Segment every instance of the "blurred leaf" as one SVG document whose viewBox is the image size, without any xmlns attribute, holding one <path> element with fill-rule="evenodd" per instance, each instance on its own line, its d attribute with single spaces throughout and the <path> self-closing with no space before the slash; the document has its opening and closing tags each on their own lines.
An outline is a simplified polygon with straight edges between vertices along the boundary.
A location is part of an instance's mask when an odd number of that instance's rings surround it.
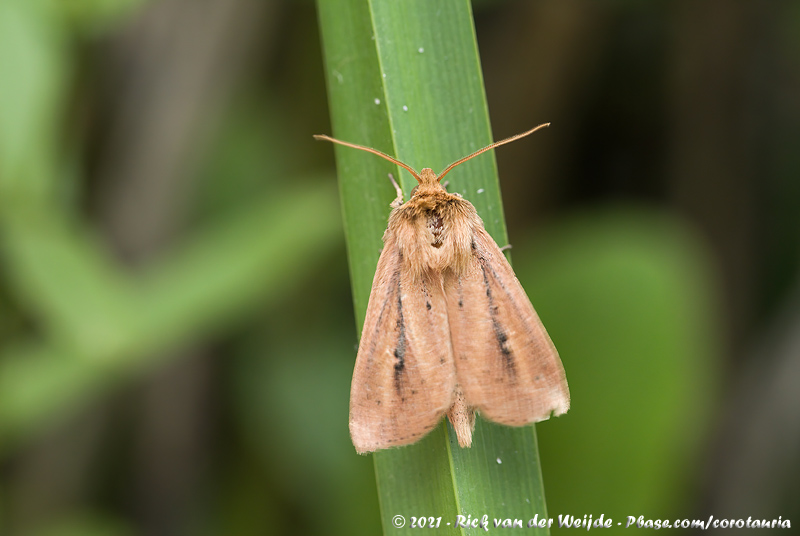
<svg viewBox="0 0 800 536">
<path fill-rule="evenodd" d="M 101 354 L 109 353 L 124 344 L 125 333 L 132 320 L 127 316 L 136 312 L 125 309 L 136 294 L 125 279 L 119 267 L 110 262 L 109 257 L 86 229 L 79 229 L 74 222 L 64 221 L 52 214 L 33 217 L 30 212 L 6 218 L 2 237 L 7 259 L 9 275 L 16 284 L 15 291 L 38 317 L 44 328 L 73 346 L 98 349 Z"/>
<path fill-rule="evenodd" d="M 66 405 L 91 395 L 111 382 L 144 366 L 160 350 L 219 326 L 234 314 L 262 300 L 274 299 L 300 280 L 316 258 L 323 257 L 338 240 L 338 214 L 330 187 L 307 189 L 276 199 L 269 198 L 201 237 L 136 280 L 123 280 L 120 272 L 88 240 L 85 232 L 69 231 L 52 223 L 25 226 L 26 218 L 8 226 L 5 241 L 8 258 L 22 292 L 54 335 L 48 342 L 7 348 L 0 356 L 0 435 L 6 438 L 34 427 Z"/>
<path fill-rule="evenodd" d="M 420 0 L 401 2 L 318 2 L 323 39 L 333 130 L 337 138 L 377 148 L 417 168 L 430 167 L 438 172 L 453 161 L 492 142 L 469 2 L 461 0 L 426 2 Z M 479 533 L 480 529 L 459 529 L 454 526 L 457 514 L 529 519 L 546 513 L 533 427 L 513 429 L 478 422 L 472 449 L 459 449 L 453 431 L 444 423 L 416 445 L 374 454 L 385 533 L 418 533 L 408 525 L 400 531 L 391 525 L 392 515 L 443 517 L 438 534 Z M 336 151 L 357 321 L 361 325 L 394 191 L 386 177 L 392 171 L 401 181 L 407 196 L 415 182 L 407 173 L 373 155 L 337 146 Z M 473 202 L 491 234 L 501 244 L 507 243 L 493 153 L 464 164 L 449 177 L 452 191 L 457 191 Z"/>
<path fill-rule="evenodd" d="M 316 515 L 298 522 L 295 532 L 306 534 L 332 534 L 373 535 L 379 525 L 372 461 L 352 454 L 347 429 L 348 391 L 341 387 L 349 385 L 352 363 L 352 332 L 345 331 L 342 321 L 333 318 L 311 328 L 315 337 L 280 337 L 283 326 L 267 326 L 255 334 L 255 340 L 236 360 L 233 393 L 237 394 L 237 413 L 242 420 L 241 427 L 270 480 L 274 494 L 285 507 L 307 510 L 311 501 Z M 314 497 L 328 497 L 322 504 L 316 504 Z M 292 325 L 302 324 L 302 319 L 292 318 Z M 265 360 L 264 353 L 274 357 Z"/>
<path fill-rule="evenodd" d="M 294 120 L 292 109 L 276 99 L 266 98 L 259 86 L 257 95 L 243 90 L 226 112 L 213 145 L 213 151 L 205 164 L 199 171 L 200 175 L 193 201 L 194 209 L 199 218 L 236 212 L 243 201 L 256 196 L 266 195 L 279 196 L 285 190 L 297 189 L 296 179 L 291 179 L 309 164 L 308 148 L 313 146 L 314 141 L 306 130 L 300 139 L 287 136 L 287 131 Z"/>
<path fill-rule="evenodd" d="M 540 441 L 551 514 L 602 515 L 615 519 L 612 531 L 623 531 L 615 523 L 631 515 L 654 519 L 686 515 L 692 492 L 686 485 L 699 469 L 699 449 L 706 438 L 717 390 L 719 343 L 712 308 L 712 283 L 707 252 L 681 223 L 643 210 L 610 209 L 580 215 L 539 232 L 540 238 L 533 243 L 515 244 L 518 272 L 563 358 L 573 395 L 569 418 L 541 424 Z"/>
<path fill-rule="evenodd" d="M 286 292 L 305 277 L 315 266 L 314 259 L 324 258 L 340 241 L 339 213 L 332 186 L 318 181 L 304 181 L 296 177 L 295 182 L 306 183 L 301 188 L 276 198 L 270 194 L 265 202 L 234 218 L 232 222 L 208 234 L 148 274 L 143 281 L 146 303 L 150 310 L 140 317 L 143 331 L 168 336 L 171 331 L 197 330 L 210 320 L 219 321 L 240 310 L 242 305 L 267 295 L 271 297 Z"/>
<path fill-rule="evenodd" d="M 133 11 L 154 0 L 59 0 L 58 5 L 70 19 L 80 26 L 94 32 L 106 31 L 114 25 L 126 21 L 131 15 Z"/>
<path fill-rule="evenodd" d="M 63 30 L 46 2 L 39 0 L 4 0 L 0 5 L 0 107 L 0 203 L 0 214 L 11 209 L 18 210 L 23 209 L 34 200 L 39 200 L 55 191 L 55 151 L 58 120 L 65 92 L 65 84 L 71 62 L 65 51 Z"/>
</svg>

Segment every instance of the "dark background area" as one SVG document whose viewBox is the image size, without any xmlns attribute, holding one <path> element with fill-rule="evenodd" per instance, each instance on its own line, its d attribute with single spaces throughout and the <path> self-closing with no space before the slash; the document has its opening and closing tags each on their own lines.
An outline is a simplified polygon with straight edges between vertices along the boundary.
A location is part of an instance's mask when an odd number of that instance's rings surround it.
<svg viewBox="0 0 800 536">
<path fill-rule="evenodd" d="M 496 151 L 515 268 L 562 356 L 573 397 L 571 413 L 538 426 L 549 514 L 666 518 L 798 519 L 800 456 L 800 4 L 791 1 L 537 2 L 483 0 L 472 4 L 495 140 L 550 121 L 550 129 Z M 54 388 L 51 409 L 39 411 L 22 397 L 0 409 L 0 418 L 20 423 L 0 444 L 0 535 L 375 534 L 381 530 L 371 458 L 356 456 L 346 431 L 349 384 L 357 342 L 342 232 L 312 248 L 297 250 L 297 267 L 278 279 L 242 281 L 241 296 L 206 304 L 205 322 L 185 331 L 169 326 L 127 357 L 131 365 L 108 373 L 98 361 L 92 386 L 64 395 Z M 310 135 L 330 132 L 316 14 L 312 1 L 209 0 L 156 0 L 148 2 L 73 2 L 70 7 L 2 8 L 0 26 L 26 29 L 0 39 L 0 68 L 16 65 L 65 82 L 52 84 L 55 138 L 30 150 L 36 166 L 38 150 L 58 155 L 49 189 L 61 215 L 92 238 L 80 255 L 110 258 L 110 278 L 132 289 L 189 244 L 204 245 L 205 231 L 252 209 L 255 199 L 289 211 L 301 191 L 334 191 L 333 151 Z M 37 289 L 17 267 L 9 217 L 5 217 L 0 266 L 0 390 L 29 346 L 65 337 L 36 302 Z M 0 92 L 3 156 L 28 130 L 12 111 L 39 96 Z M 310 212 L 291 228 L 278 225 L 236 237 L 249 245 L 315 224 L 338 228 L 337 217 Z M 11 213 L 10 167 L 0 168 L 3 214 Z M 53 263 L 54 285 L 67 285 L 73 265 Z M 54 62 L 35 63 L 38 45 L 59 50 Z M 100 318 L 95 333 L 120 323 L 126 319 Z M 223 269 L 230 261 L 222 250 L 208 258 Z M 29 32 L 24 17 L 46 22 Z"/>
</svg>

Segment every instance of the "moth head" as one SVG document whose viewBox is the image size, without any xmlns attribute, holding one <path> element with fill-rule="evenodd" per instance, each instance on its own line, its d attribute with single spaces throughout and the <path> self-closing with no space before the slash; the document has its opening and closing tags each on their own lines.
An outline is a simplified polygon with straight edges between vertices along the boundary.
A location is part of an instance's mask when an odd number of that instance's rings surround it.
<svg viewBox="0 0 800 536">
<path fill-rule="evenodd" d="M 419 186 L 438 186 L 439 182 L 439 177 L 435 174 L 431 168 L 423 168 L 419 175 L 417 178 Z"/>
<path fill-rule="evenodd" d="M 433 195 L 437 191 L 441 191 L 445 189 L 439 184 L 439 179 L 432 169 L 428 168 L 423 168 L 419 174 L 415 176 L 419 184 L 411 190 L 410 198 L 412 198 L 418 193 L 423 196 L 428 195 Z"/>
</svg>

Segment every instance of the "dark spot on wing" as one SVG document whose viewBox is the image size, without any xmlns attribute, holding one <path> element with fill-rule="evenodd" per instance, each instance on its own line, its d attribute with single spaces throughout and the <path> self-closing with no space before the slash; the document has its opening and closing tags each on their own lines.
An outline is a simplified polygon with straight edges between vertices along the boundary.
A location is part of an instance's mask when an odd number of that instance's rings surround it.
<svg viewBox="0 0 800 536">
<path fill-rule="evenodd" d="M 497 340 L 503 345 L 507 342 L 508 338 L 507 336 L 500 326 L 495 323 L 495 327 L 496 335 Z"/>
<path fill-rule="evenodd" d="M 431 302 L 430 301 L 430 296 L 428 290 L 427 284 L 423 280 L 422 287 L 422 292 L 425 298 L 426 306 L 427 310 L 431 310 L 432 306 Z"/>
<path fill-rule="evenodd" d="M 504 358 L 505 363 L 505 367 L 508 373 L 512 377 L 516 375 L 514 357 L 510 347 L 508 345 L 508 336 L 498 319 L 498 307 L 494 302 L 489 281 L 489 277 L 487 273 L 485 264 L 481 263 L 484 281 L 493 328 L 494 334 L 500 350 Z"/>
<path fill-rule="evenodd" d="M 506 359 L 508 368 L 513 371 L 514 366 L 512 354 L 511 350 L 508 346 L 508 337 L 500 324 L 493 317 L 493 327 L 496 339 L 498 341 L 501 351 Z"/>
<path fill-rule="evenodd" d="M 405 366 L 405 357 L 407 342 L 404 320 L 400 280 L 398 278 L 397 285 L 397 320 L 396 327 L 398 334 L 397 344 L 394 351 L 394 355 L 396 359 L 394 367 L 394 379 L 395 389 L 399 395 L 402 389 L 401 381 Z M 402 401 L 406 400 L 402 397 Z"/>
</svg>

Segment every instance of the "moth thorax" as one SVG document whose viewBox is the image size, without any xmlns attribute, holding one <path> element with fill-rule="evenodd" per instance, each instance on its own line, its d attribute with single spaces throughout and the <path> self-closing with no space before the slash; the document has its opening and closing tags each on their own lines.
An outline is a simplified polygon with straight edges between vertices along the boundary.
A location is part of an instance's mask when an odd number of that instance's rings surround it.
<svg viewBox="0 0 800 536">
<path fill-rule="evenodd" d="M 444 223 L 441 214 L 434 211 L 429 211 L 427 215 L 428 225 L 428 229 L 432 235 L 433 239 L 430 245 L 436 248 L 440 248 L 443 245 L 442 236 L 444 228 Z"/>
</svg>

